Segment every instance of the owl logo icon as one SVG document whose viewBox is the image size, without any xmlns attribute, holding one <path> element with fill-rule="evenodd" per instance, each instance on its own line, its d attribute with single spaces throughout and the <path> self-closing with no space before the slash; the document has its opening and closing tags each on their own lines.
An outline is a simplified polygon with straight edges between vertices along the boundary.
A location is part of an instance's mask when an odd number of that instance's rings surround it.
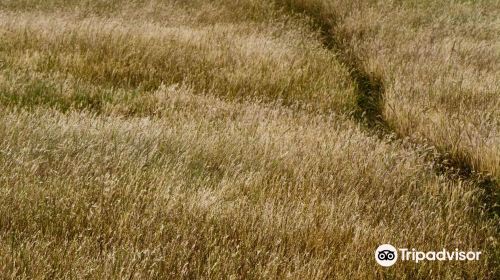
<svg viewBox="0 0 500 280">
<path fill-rule="evenodd" d="M 397 253 L 397 249 L 393 246 L 389 244 L 383 244 L 378 247 L 375 252 L 375 259 L 378 264 L 385 267 L 389 267 L 395 264 L 397 260 L 398 256 Z"/>
</svg>

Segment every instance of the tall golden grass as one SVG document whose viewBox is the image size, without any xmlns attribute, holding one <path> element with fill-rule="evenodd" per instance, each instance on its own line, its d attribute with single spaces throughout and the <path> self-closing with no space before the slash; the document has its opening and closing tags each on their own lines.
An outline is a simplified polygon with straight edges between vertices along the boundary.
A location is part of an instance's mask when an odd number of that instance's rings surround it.
<svg viewBox="0 0 500 280">
<path fill-rule="evenodd" d="M 480 154 L 499 143 L 491 135 L 473 134 L 494 144 L 474 150 L 478 160 L 458 157 L 455 152 L 470 152 L 460 143 L 451 148 L 436 134 L 457 129 L 449 119 L 433 135 L 426 135 L 421 127 L 437 124 L 420 119 L 422 101 L 436 105 L 435 118 L 443 117 L 442 99 L 417 99 L 406 83 L 426 67 L 416 58 L 403 67 L 395 60 L 407 42 L 390 43 L 388 34 L 365 30 L 369 23 L 401 25 L 414 26 L 403 19 L 412 8 L 424 19 L 424 12 L 435 12 L 415 2 L 415 7 L 356 2 L 349 11 L 347 2 L 296 1 L 284 3 L 255 0 L 177 1 L 121 1 L 3 0 L 0 4 L 0 209 L 0 277 L 5 279 L 104 278 L 152 279 L 157 278 L 292 278 L 297 279 L 390 278 L 495 279 L 499 270 L 498 219 L 485 204 L 486 192 L 476 180 L 436 171 L 435 158 L 444 150 L 480 171 L 496 174 L 493 165 L 499 154 Z M 384 78 L 383 116 L 400 134 L 414 137 L 393 139 L 366 129 L 356 116 L 361 92 L 346 59 L 346 55 L 360 56 L 366 71 Z M 376 247 L 383 243 L 423 250 L 459 249 L 483 251 L 481 260 L 473 262 L 401 262 L 389 269 L 378 266 L 372 256 Z M 331 33 L 345 41 L 345 49 L 327 49 L 317 22 L 333 19 Z M 445 93 L 452 94 L 450 76 L 434 61 L 429 61 Z M 484 132 L 494 133 L 497 109 L 486 101 L 483 109 L 494 117 L 485 120 Z M 472 101 L 479 92 L 495 103 L 497 96 L 484 94 L 496 86 L 484 83 L 469 94 Z M 401 12 L 398 16 L 376 20 L 370 15 Z M 494 44 L 493 30 L 485 30 L 485 45 Z M 487 13 L 479 16 L 478 27 L 492 22 Z M 492 65 L 483 72 L 494 82 L 496 69 Z M 350 24 L 368 14 L 357 30 Z M 403 115 L 419 126 L 405 127 Z M 381 53 L 391 53 L 375 57 L 377 39 Z M 473 122 L 479 107 L 468 112 Z M 423 77 L 416 84 L 431 87 Z M 398 105 L 394 116 L 387 109 Z M 404 36 L 394 29 L 394 39 Z M 462 68 L 475 69 L 473 65 L 463 64 Z"/>
<path fill-rule="evenodd" d="M 500 66 L 500 21 L 498 15 L 500 3 L 494 0 L 472 1 L 461 1 L 451 0 L 441 1 L 427 0 L 423 1 L 335 0 L 277 0 L 280 4 L 292 10 L 306 13 L 316 20 L 317 24 L 323 25 L 349 57 L 355 56 L 359 61 L 358 66 L 371 77 L 382 80 L 384 89 L 381 113 L 389 125 L 399 134 L 411 137 L 421 142 L 430 142 L 459 163 L 498 180 L 500 176 Z"/>
</svg>

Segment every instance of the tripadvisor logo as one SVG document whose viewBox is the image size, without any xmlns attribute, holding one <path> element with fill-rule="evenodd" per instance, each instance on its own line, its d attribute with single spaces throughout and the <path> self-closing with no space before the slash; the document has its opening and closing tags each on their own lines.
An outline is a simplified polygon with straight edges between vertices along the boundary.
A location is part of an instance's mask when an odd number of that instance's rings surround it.
<svg viewBox="0 0 500 280">
<path fill-rule="evenodd" d="M 424 261 L 478 261 L 482 252 L 476 251 L 469 251 L 467 252 L 456 249 L 453 251 L 449 251 L 445 249 L 438 251 L 429 251 L 425 252 L 414 249 L 401 248 L 397 249 L 393 246 L 389 244 L 382 244 L 375 251 L 375 259 L 378 264 L 385 267 L 389 267 L 395 264 L 399 257 L 401 261 L 412 261 L 417 263 Z"/>
<path fill-rule="evenodd" d="M 389 244 L 383 244 L 378 247 L 375 252 L 375 259 L 379 265 L 386 267 L 387 267 L 391 266 L 395 264 L 398 258 L 398 256 L 396 248 Z"/>
</svg>

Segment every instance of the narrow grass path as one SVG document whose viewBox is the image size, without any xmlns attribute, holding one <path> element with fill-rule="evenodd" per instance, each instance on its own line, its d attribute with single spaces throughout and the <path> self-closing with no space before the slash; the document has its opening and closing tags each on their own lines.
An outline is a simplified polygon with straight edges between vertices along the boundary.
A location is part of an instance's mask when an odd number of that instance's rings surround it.
<svg viewBox="0 0 500 280">
<path fill-rule="evenodd" d="M 356 85 L 357 103 L 358 107 L 355 114 L 355 119 L 371 134 L 396 141 L 408 137 L 397 132 L 383 116 L 384 85 L 382 77 L 377 76 L 364 68 L 359 58 L 340 37 L 335 34 L 337 20 L 333 15 L 328 21 L 317 15 L 322 14 L 321 7 L 289 1 L 281 1 L 276 2 L 291 12 L 307 16 L 322 35 L 321 39 L 325 48 L 336 53 L 338 61 L 347 66 L 352 80 Z M 470 182 L 482 189 L 484 193 L 482 199 L 485 210 L 497 224 L 496 230 L 500 234 L 500 184 L 494 176 L 484 174 L 475 170 L 468 162 L 452 156 L 448 151 L 439 149 L 433 145 L 434 152 L 428 160 L 435 166 L 434 171 L 439 175 L 445 176 L 450 180 L 462 180 Z M 410 139 L 409 144 L 413 146 L 420 145 L 414 140 Z M 500 255 L 499 249 L 495 249 L 495 254 Z"/>
<path fill-rule="evenodd" d="M 485 205 L 495 205 L 495 193 L 480 190 L 477 179 L 443 160 L 437 150 L 421 141 L 409 140 L 405 131 L 396 136 L 390 120 L 384 113 L 391 87 L 383 75 L 377 77 L 338 31 L 334 16 L 315 17 L 315 12 L 281 5 L 295 0 L 198 1 L 122 0 L 107 1 L 7 1 L 0 6 L 0 170 L 6 170 L 0 177 L 0 260 L 0 274 L 22 279 L 69 278 L 79 274 L 90 279 L 124 278 L 149 279 L 168 277 L 175 279 L 213 278 L 276 279 L 347 279 L 354 275 L 362 279 L 458 279 L 464 278 L 497 279 L 499 265 L 497 220 L 485 212 Z M 485 255 L 477 262 L 430 262 L 420 265 L 405 261 L 388 270 L 375 264 L 372 251 L 382 242 L 428 250 L 436 248 L 481 250 Z M 296 0 L 306 5 L 316 1 Z M 409 99 L 410 106 L 421 104 Z"/>
</svg>

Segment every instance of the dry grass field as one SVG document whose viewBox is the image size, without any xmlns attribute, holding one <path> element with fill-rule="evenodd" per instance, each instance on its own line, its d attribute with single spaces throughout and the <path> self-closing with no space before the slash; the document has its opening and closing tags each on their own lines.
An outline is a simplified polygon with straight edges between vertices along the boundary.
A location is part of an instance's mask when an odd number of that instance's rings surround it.
<svg viewBox="0 0 500 280">
<path fill-rule="evenodd" d="M 500 175 L 500 39 L 499 4 L 493 1 L 210 0 L 133 0 L 0 0 L 0 279 L 346 279 L 498 279 L 500 275 L 500 229 L 498 183 Z M 388 269 L 376 264 L 373 251 L 382 243 L 423 250 L 456 249 L 482 251 L 480 261 L 400 262 Z"/>
<path fill-rule="evenodd" d="M 500 179 L 500 2 L 495 0 L 470 1 L 466 0 L 406 0 L 402 1 L 368 0 L 276 0 L 292 10 L 306 13 L 328 32 L 349 58 L 356 57 L 356 66 L 373 80 L 381 83 L 384 91 L 380 112 L 387 124 L 398 134 L 414 138 L 421 142 L 430 142 L 442 152 L 447 153 L 461 165 Z"/>
</svg>

